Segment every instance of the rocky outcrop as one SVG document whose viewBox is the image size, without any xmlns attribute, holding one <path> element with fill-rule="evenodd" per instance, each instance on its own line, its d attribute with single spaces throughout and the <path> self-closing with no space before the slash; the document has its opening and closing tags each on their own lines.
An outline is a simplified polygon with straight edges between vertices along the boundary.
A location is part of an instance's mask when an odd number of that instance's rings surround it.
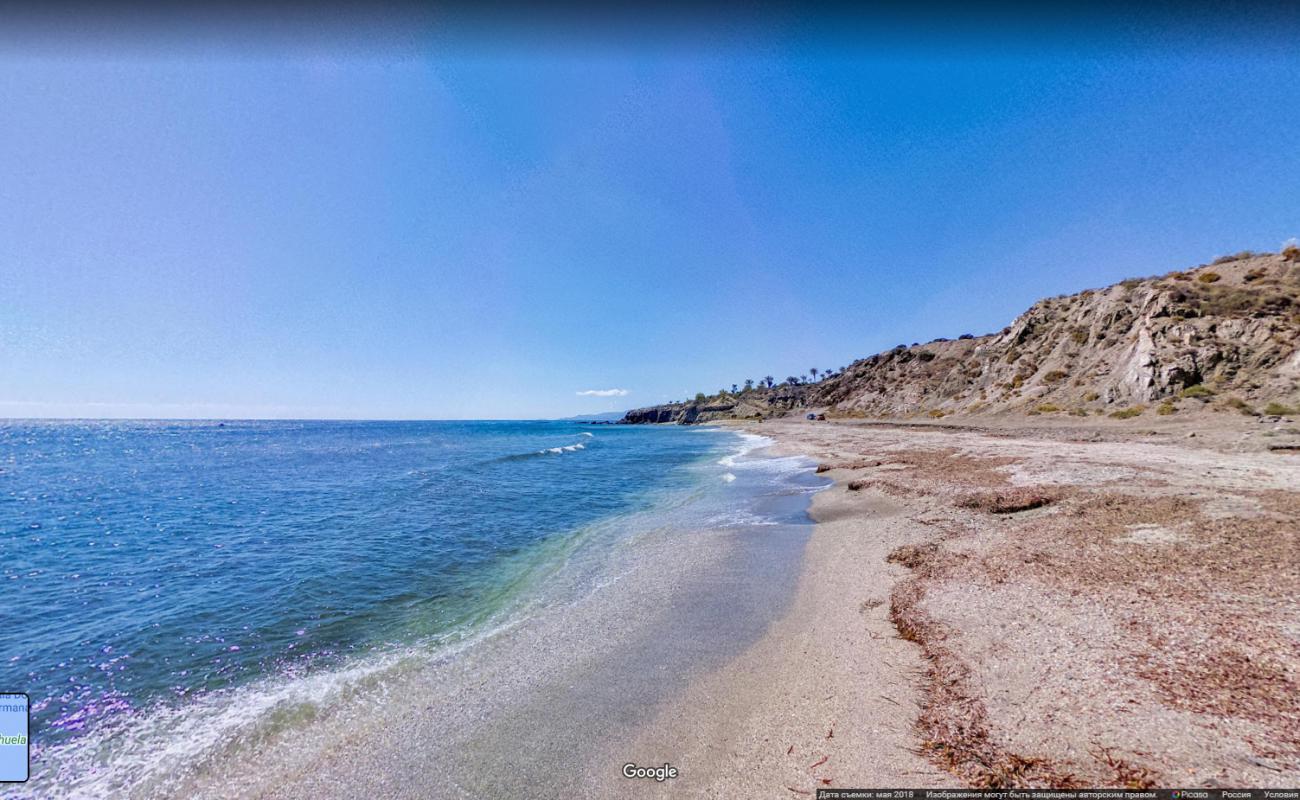
<svg viewBox="0 0 1300 800">
<path fill-rule="evenodd" d="M 1178 402 L 1184 393 L 1204 404 L 1231 396 L 1236 403 L 1300 402 L 1300 261 L 1274 254 L 1236 256 L 1189 270 L 1039 301 L 999 333 L 897 348 L 865 358 L 820 383 L 717 395 L 698 403 L 679 403 L 631 412 L 623 421 L 701 422 L 719 418 L 781 415 L 806 406 L 826 409 L 831 414 L 873 416 L 976 414 L 999 412 L 1094 414 L 1138 404 Z"/>
<path fill-rule="evenodd" d="M 807 396 L 812 387 L 808 385 L 784 385 L 770 388 L 753 389 L 735 394 L 724 392 L 702 401 L 672 403 L 632 410 L 621 421 L 628 424 L 642 424 L 665 423 L 691 424 L 708 422 L 723 419 L 754 419 L 783 415 L 806 404 Z"/>
</svg>

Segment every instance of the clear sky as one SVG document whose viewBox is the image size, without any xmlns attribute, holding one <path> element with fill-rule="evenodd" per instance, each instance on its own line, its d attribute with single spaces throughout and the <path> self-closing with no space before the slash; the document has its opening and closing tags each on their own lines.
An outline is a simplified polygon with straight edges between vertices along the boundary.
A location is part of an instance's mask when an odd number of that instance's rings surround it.
<svg viewBox="0 0 1300 800">
<path fill-rule="evenodd" d="M 240 42 L 239 31 L 157 44 L 14 39 L 0 47 L 0 416 L 511 418 L 566 415 L 647 405 L 758 378 L 840 366 L 893 345 L 1000 329 L 1038 298 L 1194 265 L 1239 249 L 1273 250 L 1300 232 L 1300 52 L 1276 21 L 1244 21 L 1224 36 L 1148 23 L 948 37 L 839 35 L 772 23 L 717 42 L 706 35 L 518 40 L 433 26 L 358 42 L 346 34 Z"/>
</svg>

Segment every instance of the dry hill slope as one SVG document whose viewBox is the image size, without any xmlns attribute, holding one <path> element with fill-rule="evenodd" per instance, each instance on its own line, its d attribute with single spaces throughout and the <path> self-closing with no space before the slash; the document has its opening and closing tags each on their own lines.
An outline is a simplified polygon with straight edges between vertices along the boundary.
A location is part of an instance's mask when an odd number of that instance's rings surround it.
<svg viewBox="0 0 1300 800">
<path fill-rule="evenodd" d="M 701 422 L 721 419 L 783 416 L 799 409 L 822 409 L 830 416 L 885 417 L 1016 414 L 1135 415 L 1149 408 L 1163 414 L 1207 408 L 1255 413 L 1289 413 L 1300 401 L 1300 251 L 1290 247 L 1281 254 L 1240 254 L 1182 272 L 1125 281 L 1107 288 L 1041 300 L 998 334 L 896 348 L 861 360 L 818 383 L 777 386 L 715 395 L 701 401 L 661 405 L 629 412 L 624 422 Z"/>
</svg>

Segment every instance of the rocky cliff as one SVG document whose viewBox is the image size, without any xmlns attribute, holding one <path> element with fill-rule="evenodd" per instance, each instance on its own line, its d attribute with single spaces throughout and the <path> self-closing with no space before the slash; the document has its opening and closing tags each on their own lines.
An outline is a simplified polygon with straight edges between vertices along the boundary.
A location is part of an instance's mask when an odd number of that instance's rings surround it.
<svg viewBox="0 0 1300 800">
<path fill-rule="evenodd" d="M 815 387 L 807 384 L 794 385 L 785 384 L 768 388 L 756 388 L 733 394 L 724 391 L 703 401 L 672 403 L 628 411 L 622 421 L 629 424 L 652 423 L 669 423 L 690 424 L 725 419 L 750 419 L 783 415 L 807 405 L 809 392 Z"/>
<path fill-rule="evenodd" d="M 1149 409 L 1164 414 L 1207 407 L 1253 412 L 1272 408 L 1277 414 L 1300 404 L 1300 252 L 1291 249 L 1281 254 L 1241 254 L 1188 270 L 1039 301 L 1000 333 L 896 348 L 858 361 L 821 382 L 715 395 L 697 403 L 678 403 L 629 412 L 624 422 L 699 422 L 717 419 L 779 416 L 808 407 L 836 415 L 883 417 L 989 413 L 1137 415 Z"/>
</svg>

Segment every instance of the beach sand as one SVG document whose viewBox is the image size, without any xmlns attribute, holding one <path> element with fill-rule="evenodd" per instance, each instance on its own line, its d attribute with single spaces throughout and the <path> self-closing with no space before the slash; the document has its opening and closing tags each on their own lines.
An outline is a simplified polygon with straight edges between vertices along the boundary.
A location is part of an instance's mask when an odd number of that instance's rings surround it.
<svg viewBox="0 0 1300 800">
<path fill-rule="evenodd" d="M 703 796 L 724 796 L 726 787 L 753 789 L 765 796 L 793 796 L 830 778 L 835 786 L 879 787 L 951 784 L 1030 786 L 1285 786 L 1300 783 L 1300 457 L 1268 447 L 1297 434 L 1287 421 L 1170 422 L 1160 426 L 1058 425 L 1030 427 L 1020 420 L 989 428 L 786 420 L 753 426 L 788 451 L 815 457 L 838 484 L 814 500 L 815 528 L 793 609 L 748 653 L 693 688 L 680 708 L 662 715 L 645 735 L 657 753 L 683 741 L 713 779 Z M 714 705 L 731 715 L 726 726 L 702 727 L 696 709 Z"/>
<path fill-rule="evenodd" d="M 811 513 L 818 525 L 806 548 L 795 601 L 757 643 L 722 668 L 696 681 L 648 723 L 631 744 L 608 749 L 606 761 L 624 757 L 638 764 L 672 763 L 683 771 L 680 778 L 660 784 L 613 779 L 603 782 L 602 791 L 616 797 L 794 797 L 815 793 L 816 787 L 935 787 L 961 785 L 918 754 L 914 727 L 920 707 L 921 648 L 897 637 L 888 617 L 890 592 L 907 571 L 885 560 L 889 552 L 901 544 L 922 540 L 928 532 L 907 520 L 903 505 L 887 497 L 851 497 L 833 488 L 814 497 Z"/>
</svg>

